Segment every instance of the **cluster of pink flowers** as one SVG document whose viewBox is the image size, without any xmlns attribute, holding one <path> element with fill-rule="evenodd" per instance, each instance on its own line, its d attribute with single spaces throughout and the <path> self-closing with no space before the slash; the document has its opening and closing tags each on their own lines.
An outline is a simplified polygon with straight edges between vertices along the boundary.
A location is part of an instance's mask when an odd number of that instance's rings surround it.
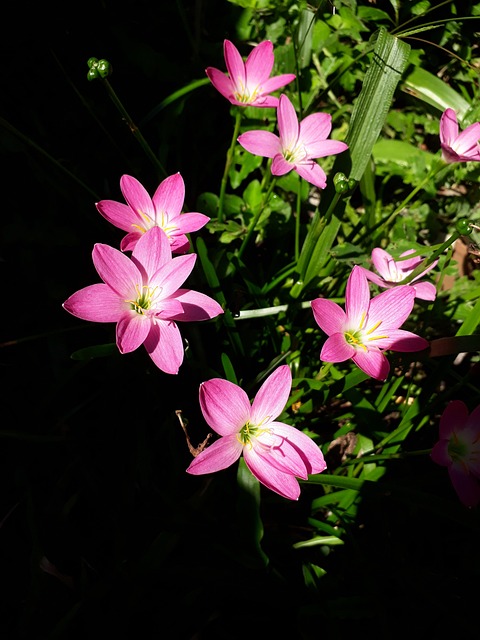
<svg viewBox="0 0 480 640">
<path fill-rule="evenodd" d="M 102 199 L 95 207 L 107 221 L 126 232 L 118 250 L 105 244 L 94 244 L 92 260 L 102 281 L 75 292 L 62 305 L 73 316 L 89 321 L 116 324 L 116 342 L 120 353 L 130 353 L 143 344 L 154 364 L 165 373 L 177 374 L 184 358 L 184 346 L 177 323 L 210 320 L 223 313 L 222 307 L 206 294 L 182 287 L 197 262 L 186 234 L 200 230 L 210 219 L 199 212 L 182 213 L 186 188 L 179 172 L 161 181 L 152 198 L 142 184 L 132 176 L 123 175 L 119 185 L 126 203 Z M 262 484 L 285 498 L 297 500 L 301 491 L 297 478 L 306 480 L 310 474 L 321 473 L 327 468 L 322 452 L 312 439 L 297 429 L 277 420 L 291 395 L 292 375 L 288 365 L 281 365 L 264 382 L 251 403 L 243 388 L 219 377 L 200 384 L 199 403 L 206 422 L 221 438 L 195 456 L 186 472 L 195 475 L 217 472 L 235 463 L 242 455 L 249 470 Z M 435 261 L 407 284 L 402 284 L 423 261 L 411 249 L 395 260 L 386 250 L 375 248 L 371 257 L 376 273 L 361 266 L 354 266 L 346 284 L 345 309 L 329 299 L 317 298 L 311 304 L 315 321 L 327 335 L 319 359 L 336 364 L 350 359 L 369 376 L 382 381 L 387 378 L 391 367 L 384 351 L 413 352 L 428 348 L 429 343 L 422 337 L 400 328 L 411 314 L 416 298 L 431 301 L 436 297 L 435 285 L 422 279 L 439 261 Z M 274 65 L 273 44 L 268 40 L 254 47 L 245 61 L 231 41 L 224 40 L 224 54 L 228 75 L 210 66 L 205 70 L 214 87 L 233 105 L 277 108 L 278 135 L 266 130 L 246 131 L 238 137 L 238 143 L 250 153 L 271 159 L 271 174 L 278 177 L 293 171 L 320 190 L 326 188 L 327 176 L 316 160 L 349 149 L 346 143 L 328 138 L 333 127 L 330 114 L 314 113 L 299 121 L 294 106 L 284 93 L 278 99 L 270 94 L 295 80 L 295 74 L 270 77 Z M 466 406 L 455 400 L 446 409 L 440 424 L 440 440 L 432 451 L 432 460 L 447 467 L 455 489 L 465 506 L 474 506 L 480 502 L 480 406 L 469 416 Z M 447 108 L 439 122 L 442 157 L 446 163 L 480 159 L 480 122 L 469 126 L 460 135 L 455 112 Z M 387 290 L 371 298 L 369 282 Z"/>
</svg>

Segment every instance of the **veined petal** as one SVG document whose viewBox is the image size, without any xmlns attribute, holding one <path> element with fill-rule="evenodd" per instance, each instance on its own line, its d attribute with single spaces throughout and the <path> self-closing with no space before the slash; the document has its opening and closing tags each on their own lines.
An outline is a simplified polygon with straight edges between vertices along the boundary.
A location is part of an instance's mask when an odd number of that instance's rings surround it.
<svg viewBox="0 0 480 640">
<path fill-rule="evenodd" d="M 320 355 L 320 360 L 327 362 L 342 362 L 354 356 L 355 352 L 355 348 L 347 342 L 343 333 L 335 333 L 328 337 L 323 346 Z"/>
<path fill-rule="evenodd" d="M 330 114 L 324 113 L 315 113 L 308 116 L 301 121 L 299 127 L 301 141 L 305 146 L 314 145 L 321 142 L 325 142 L 331 132 L 332 126 L 332 118 Z"/>
<path fill-rule="evenodd" d="M 346 324 L 346 315 L 343 309 L 336 303 L 324 298 L 317 298 L 311 302 L 314 318 L 320 328 L 329 336 L 336 333 L 343 332 Z"/>
<path fill-rule="evenodd" d="M 281 74 L 267 79 L 262 82 L 262 94 L 268 94 L 279 89 L 293 81 L 297 76 L 294 74 Z"/>
<path fill-rule="evenodd" d="M 440 124 L 439 135 L 441 143 L 442 143 L 451 147 L 458 135 L 459 128 L 455 110 L 448 108 L 442 113 L 440 120 Z"/>
<path fill-rule="evenodd" d="M 480 123 L 478 122 L 470 125 L 463 130 L 458 136 L 454 144 L 454 149 L 459 155 L 468 156 L 477 159 L 475 156 L 480 156 L 480 149 L 479 145 L 480 135 Z"/>
<path fill-rule="evenodd" d="M 305 148 L 307 155 L 311 158 L 321 158 L 332 155 L 335 155 L 348 149 L 348 145 L 343 142 L 331 139 L 305 144 Z"/>
<path fill-rule="evenodd" d="M 185 234 L 197 231 L 208 223 L 210 220 L 209 216 L 196 212 L 188 212 L 171 219 L 171 222 L 175 224 L 180 234 Z"/>
<path fill-rule="evenodd" d="M 161 309 L 155 314 L 155 318 L 159 318 L 163 320 L 171 320 L 175 321 L 184 314 L 182 303 L 172 297 L 162 300 L 161 305 Z"/>
<path fill-rule="evenodd" d="M 245 62 L 245 71 L 246 83 L 249 88 L 254 89 L 259 85 L 262 85 L 265 80 L 269 78 L 273 68 L 274 62 L 273 45 L 271 41 L 267 40 L 260 43 L 251 50 Z"/>
<path fill-rule="evenodd" d="M 123 175 L 120 180 L 120 187 L 123 195 L 129 206 L 140 215 L 147 215 L 153 222 L 155 219 L 155 209 L 150 195 L 140 182 L 134 177 L 127 175 Z"/>
<path fill-rule="evenodd" d="M 132 260 L 120 251 L 114 248 L 104 244 L 97 243 L 94 247 L 92 254 L 93 261 L 96 269 L 102 280 L 114 290 L 122 299 L 126 300 L 136 298 L 136 292 L 135 285 L 142 285 L 142 275 Z"/>
<path fill-rule="evenodd" d="M 184 353 L 183 341 L 179 330 L 174 321 L 157 319 L 151 323 L 150 331 L 144 343 L 147 352 L 157 367 L 166 373 L 171 374 L 177 374 L 180 367 L 183 361 Z"/>
<path fill-rule="evenodd" d="M 392 279 L 391 265 L 395 263 L 394 259 L 388 252 L 381 248 L 374 248 L 371 255 L 373 265 L 377 271 L 384 280 L 388 282 L 392 282 L 393 278 Z M 368 274 L 364 274 L 370 279 L 371 279 Z M 374 282 L 374 280 L 370 280 Z"/>
<path fill-rule="evenodd" d="M 193 269 L 196 261 L 197 254 L 193 253 L 175 257 L 162 265 L 156 273 L 151 276 L 150 285 L 161 287 L 161 297 L 166 298 L 173 295 L 189 276 Z"/>
<path fill-rule="evenodd" d="M 235 89 L 234 85 L 231 79 L 224 73 L 217 69 L 209 66 L 206 70 L 206 73 L 213 85 L 217 90 L 222 95 L 231 102 L 238 102 L 233 100 L 233 96 Z"/>
<path fill-rule="evenodd" d="M 155 219 L 158 225 L 162 226 L 161 214 L 163 213 L 170 220 L 180 214 L 184 203 L 185 193 L 185 189 L 184 180 L 178 171 L 176 174 L 169 176 L 160 183 L 156 190 L 152 199 L 155 210 Z"/>
<path fill-rule="evenodd" d="M 116 332 L 116 339 L 117 345 L 121 353 L 128 353 L 137 349 L 145 340 L 150 330 L 152 322 L 147 316 L 131 311 L 123 314 L 117 323 Z"/>
<path fill-rule="evenodd" d="M 216 317 L 224 312 L 223 308 L 214 299 L 203 293 L 187 289 L 178 289 L 170 298 L 176 298 L 182 305 L 183 310 L 181 315 L 172 317 L 175 321 L 205 321 Z"/>
<path fill-rule="evenodd" d="M 309 162 L 300 163 L 296 163 L 294 168 L 297 173 L 304 179 L 308 182 L 312 184 L 320 189 L 324 189 L 326 186 L 326 175 L 323 169 L 313 160 Z"/>
<path fill-rule="evenodd" d="M 282 154 L 276 154 L 273 159 L 272 163 L 271 168 L 272 175 L 280 176 L 285 174 L 289 172 L 295 168 L 294 164 L 286 160 Z"/>
<path fill-rule="evenodd" d="M 364 322 L 371 303 L 370 298 L 370 293 L 368 281 L 362 269 L 357 266 L 354 266 L 348 278 L 347 282 L 345 298 L 345 310 L 347 317 L 348 328 L 355 330 L 361 327 Z"/>
<path fill-rule="evenodd" d="M 386 380 L 390 371 L 390 363 L 384 354 L 379 350 L 369 350 L 365 352 L 359 348 L 352 357 L 353 362 L 362 370 L 371 377 L 382 381 Z"/>
<path fill-rule="evenodd" d="M 224 469 L 230 466 L 240 458 L 242 452 L 243 446 L 234 433 L 231 435 L 220 438 L 205 449 L 193 459 L 186 471 L 193 475 L 199 475 L 216 472 Z"/>
<path fill-rule="evenodd" d="M 368 315 L 367 330 L 371 327 L 378 325 L 375 330 L 370 329 L 371 335 L 390 335 L 391 331 L 401 326 L 409 316 L 413 308 L 415 297 L 415 289 L 408 285 L 399 285 L 379 294 L 371 299 Z"/>
<path fill-rule="evenodd" d="M 244 454 L 245 463 L 253 475 L 265 486 L 269 489 L 288 499 L 294 500 L 298 500 L 300 493 L 300 487 L 296 479 L 293 475 L 282 472 L 271 465 L 266 458 L 258 455 L 253 448 L 244 447 Z"/>
<path fill-rule="evenodd" d="M 459 499 L 466 507 L 471 508 L 476 507 L 480 502 L 480 484 L 476 478 L 467 471 L 459 464 L 453 463 L 448 470 L 450 479 Z"/>
<path fill-rule="evenodd" d="M 108 222 L 121 229 L 128 232 L 132 231 L 132 226 L 137 225 L 142 226 L 145 221 L 130 207 L 128 205 L 111 200 L 101 200 L 95 204 L 98 211 Z"/>
<path fill-rule="evenodd" d="M 236 89 L 242 94 L 246 84 L 245 64 L 237 48 L 228 40 L 224 40 L 224 57 L 228 73 Z"/>
<path fill-rule="evenodd" d="M 275 433 L 270 429 L 266 429 L 257 436 L 253 437 L 247 448 L 253 447 L 257 455 L 263 458 L 267 462 L 280 471 L 306 480 L 308 476 L 304 460 L 296 447 L 292 446 L 288 440 Z"/>
<path fill-rule="evenodd" d="M 281 154 L 281 149 L 280 138 L 271 132 L 262 130 L 256 130 L 254 131 L 248 131 L 240 135 L 237 139 L 239 144 L 252 154 L 272 158 L 277 154 Z"/>
<path fill-rule="evenodd" d="M 181 234 L 179 235 L 175 235 L 170 237 L 170 246 L 172 253 L 178 255 L 188 253 L 190 248 L 190 243 L 186 235 Z"/>
<path fill-rule="evenodd" d="M 153 279 L 154 275 L 163 267 L 172 261 L 172 254 L 169 240 L 165 232 L 159 226 L 154 226 L 140 237 L 132 253 L 132 259 L 143 274 L 146 280 L 145 284 Z"/>
<path fill-rule="evenodd" d="M 292 375 L 288 365 L 280 365 L 273 373 L 268 376 L 259 389 L 254 399 L 251 409 L 251 423 L 258 426 L 267 424 L 280 415 L 284 409 L 290 394 L 292 383 Z"/>
<path fill-rule="evenodd" d="M 416 294 L 416 298 L 431 301 L 435 300 L 437 294 L 435 285 L 432 283 L 424 281 L 422 282 L 414 282 L 410 286 L 415 289 Z"/>
<path fill-rule="evenodd" d="M 251 406 L 249 399 L 245 391 L 237 385 L 229 381 L 219 378 L 215 378 L 200 384 L 199 399 L 202 412 L 207 424 L 217 433 L 222 436 L 236 434 L 249 422 Z"/>
<path fill-rule="evenodd" d="M 384 337 L 379 337 L 375 334 L 382 334 L 381 325 L 377 331 L 373 332 L 365 338 L 365 344 L 368 348 L 370 345 L 380 349 L 387 349 L 399 352 L 413 352 L 423 350 L 429 347 L 429 342 L 425 339 L 409 331 L 398 329 L 393 329 L 388 331 L 388 336 Z"/>
<path fill-rule="evenodd" d="M 318 445 L 308 436 L 295 427 L 279 422 L 273 422 L 268 426 L 274 433 L 285 438 L 291 446 L 296 448 L 299 454 L 302 458 L 308 475 L 313 474 L 320 473 L 325 470 L 327 466 L 322 453 Z"/>
<path fill-rule="evenodd" d="M 448 467 L 452 462 L 451 457 L 448 452 L 448 440 L 442 439 L 437 442 L 432 448 L 430 455 L 431 459 L 438 465 Z"/>
<path fill-rule="evenodd" d="M 129 233 L 121 240 L 120 248 L 122 252 L 129 251 L 133 251 L 138 241 L 142 235 L 142 232 L 137 231 Z"/>
<path fill-rule="evenodd" d="M 286 95 L 287 94 L 282 94 L 279 99 L 279 103 L 277 111 L 278 129 L 282 147 L 284 149 L 293 149 L 297 142 L 299 134 L 299 127 L 298 118 L 294 106 Z"/>
<path fill-rule="evenodd" d="M 99 283 L 85 287 L 72 295 L 62 304 L 63 308 L 73 315 L 84 320 L 99 322 L 117 322 L 122 315 L 129 309 L 129 305 L 113 290 L 107 285 L 103 283 Z"/>
<path fill-rule="evenodd" d="M 463 428 L 469 416 L 468 408 L 463 401 L 457 400 L 451 400 L 446 406 L 440 419 L 439 428 L 439 438 L 445 440 L 449 440 L 452 434 Z"/>
<path fill-rule="evenodd" d="M 358 267 L 363 270 L 364 275 L 366 276 L 368 280 L 372 282 L 378 286 L 384 288 L 391 288 L 395 285 L 390 282 L 387 282 L 381 277 L 375 273 L 363 267 Z"/>
</svg>

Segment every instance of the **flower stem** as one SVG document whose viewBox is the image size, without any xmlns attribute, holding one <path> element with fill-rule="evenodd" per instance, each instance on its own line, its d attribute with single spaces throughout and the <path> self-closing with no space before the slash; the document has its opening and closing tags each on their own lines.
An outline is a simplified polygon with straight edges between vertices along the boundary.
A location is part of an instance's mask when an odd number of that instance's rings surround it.
<svg viewBox="0 0 480 640">
<path fill-rule="evenodd" d="M 228 175 L 232 162 L 234 150 L 239 132 L 242 116 L 242 111 L 237 108 L 235 120 L 234 130 L 230 146 L 227 152 L 225 166 L 220 189 L 218 209 L 217 218 L 219 222 L 223 222 L 223 213 L 225 193 L 228 179 Z"/>
<path fill-rule="evenodd" d="M 300 226 L 301 204 L 301 193 L 302 179 L 300 175 L 298 177 L 297 195 L 296 204 L 295 231 L 295 239 L 294 250 L 295 262 L 298 262 L 300 251 Z"/>
<path fill-rule="evenodd" d="M 163 166 L 146 141 L 141 132 L 128 113 L 109 82 L 106 78 L 102 78 L 103 83 L 110 97 L 122 116 L 129 128 L 131 132 L 137 140 L 144 151 L 160 175 L 167 177 L 167 173 Z"/>
<path fill-rule="evenodd" d="M 271 181 L 267 191 L 264 196 L 254 216 L 251 221 L 247 231 L 247 233 L 238 251 L 237 256 L 239 260 L 243 254 L 248 243 L 254 231 L 260 217 L 273 191 L 276 182 L 276 178 L 271 180 Z"/>
<path fill-rule="evenodd" d="M 427 257 L 410 273 L 408 277 L 401 281 L 401 284 L 408 284 L 415 278 L 419 275 L 430 265 L 449 247 L 462 235 L 459 232 L 455 230 L 449 238 L 445 242 L 441 244 L 439 248 L 434 251 L 431 255 Z"/>
</svg>

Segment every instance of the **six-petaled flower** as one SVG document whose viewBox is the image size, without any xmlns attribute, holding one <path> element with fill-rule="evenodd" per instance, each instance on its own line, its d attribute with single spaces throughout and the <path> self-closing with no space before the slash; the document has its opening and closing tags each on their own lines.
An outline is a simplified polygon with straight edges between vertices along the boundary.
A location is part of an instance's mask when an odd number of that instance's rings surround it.
<svg viewBox="0 0 480 640">
<path fill-rule="evenodd" d="M 343 142 L 331 139 L 327 139 L 331 131 L 332 126 L 330 114 L 322 113 L 315 113 L 308 116 L 299 123 L 294 106 L 286 95 L 281 94 L 277 111 L 278 131 L 278 136 L 272 132 L 264 130 L 253 130 L 247 131 L 238 137 L 239 144 L 252 154 L 272 158 L 271 173 L 276 176 L 282 176 L 294 170 L 305 180 L 321 189 L 326 188 L 326 174 L 315 159 L 343 152 L 349 147 Z"/>
<path fill-rule="evenodd" d="M 200 384 L 199 397 L 202 413 L 208 425 L 221 437 L 194 458 L 187 470 L 190 474 L 199 475 L 223 470 L 237 461 L 243 453 L 245 463 L 253 475 L 268 488 L 286 498 L 296 500 L 301 493 L 297 477 L 306 480 L 309 474 L 317 474 L 325 470 L 326 465 L 322 452 L 311 438 L 296 428 L 276 420 L 283 410 L 289 398 L 292 382 L 291 370 L 287 365 L 281 365 L 263 383 L 251 404 L 245 391 L 237 385 L 224 379 L 215 378 Z"/>
<path fill-rule="evenodd" d="M 467 126 L 460 134 L 456 113 L 453 109 L 447 108 L 443 113 L 440 119 L 440 137 L 442 158 L 446 163 L 450 163 L 472 161 L 480 161 L 480 121 Z"/>
</svg>

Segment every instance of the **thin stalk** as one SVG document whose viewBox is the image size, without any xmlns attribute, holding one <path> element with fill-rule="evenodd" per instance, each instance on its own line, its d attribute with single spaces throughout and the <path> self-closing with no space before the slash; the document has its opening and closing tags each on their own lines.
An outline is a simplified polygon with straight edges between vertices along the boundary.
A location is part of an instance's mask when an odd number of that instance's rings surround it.
<svg viewBox="0 0 480 640">
<path fill-rule="evenodd" d="M 298 176 L 297 196 L 296 201 L 296 206 L 295 229 L 295 239 L 294 250 L 295 262 L 298 262 L 299 257 L 300 253 L 300 227 L 301 205 L 301 190 L 302 180 L 301 176 Z"/>
<path fill-rule="evenodd" d="M 273 191 L 276 182 L 276 178 L 273 178 L 271 181 L 267 191 L 263 198 L 261 203 L 258 209 L 250 223 L 248 228 L 247 233 L 239 249 L 237 255 L 239 260 L 243 254 L 259 220 L 260 216 L 264 209 Z"/>
<path fill-rule="evenodd" d="M 233 134 L 230 146 L 227 152 L 225 166 L 220 189 L 217 218 L 219 222 L 223 222 L 223 215 L 224 201 L 229 172 L 232 162 L 235 147 L 240 129 L 242 114 L 241 110 L 237 108 Z"/>
</svg>

